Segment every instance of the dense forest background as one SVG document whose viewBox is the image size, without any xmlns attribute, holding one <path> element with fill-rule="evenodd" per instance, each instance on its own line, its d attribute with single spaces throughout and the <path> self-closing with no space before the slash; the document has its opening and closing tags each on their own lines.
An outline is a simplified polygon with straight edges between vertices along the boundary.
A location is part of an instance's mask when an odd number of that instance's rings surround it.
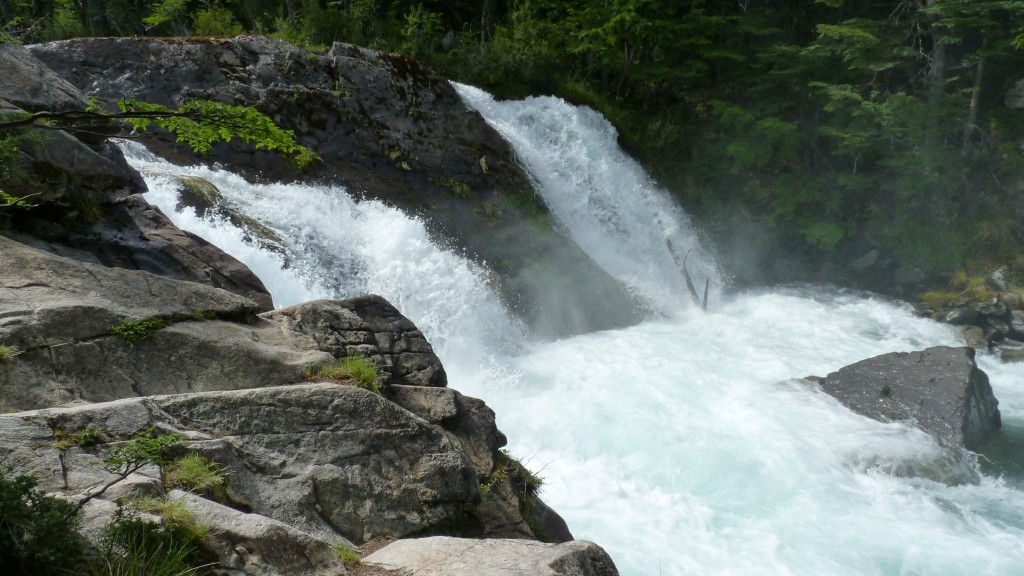
<svg viewBox="0 0 1024 576">
<path fill-rule="evenodd" d="M 120 35 L 230 36 L 248 32 L 274 36 L 311 49 L 342 41 L 421 57 L 452 79 L 481 86 L 502 98 L 551 93 L 599 109 L 618 127 L 623 145 L 642 161 L 724 245 L 745 225 L 770 231 L 768 245 L 811 262 L 848 261 L 875 249 L 934 281 L 951 277 L 956 270 L 1018 259 L 1024 245 L 1024 109 L 1024 42 L 1024 1 L 931 0 L 867 1 L 821 0 L 762 1 L 548 0 L 205 0 L 0 0 L 0 17 L 7 35 L 27 43 L 83 36 Z"/>
</svg>

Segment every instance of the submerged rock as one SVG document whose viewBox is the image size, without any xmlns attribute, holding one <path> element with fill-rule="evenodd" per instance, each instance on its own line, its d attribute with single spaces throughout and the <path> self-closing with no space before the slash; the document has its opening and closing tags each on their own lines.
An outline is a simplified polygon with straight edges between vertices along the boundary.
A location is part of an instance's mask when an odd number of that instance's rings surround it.
<svg viewBox="0 0 1024 576">
<path fill-rule="evenodd" d="M 820 384 L 822 389 L 856 412 L 884 422 L 907 422 L 934 436 L 943 446 L 978 451 L 1000 426 L 1000 412 L 986 374 L 976 366 L 974 348 L 933 347 L 919 352 L 885 354 L 855 363 L 830 374 Z"/>
<path fill-rule="evenodd" d="M 600 546 L 585 540 L 559 544 L 549 544 L 520 540 L 478 540 L 444 537 L 425 538 L 397 541 L 362 559 L 365 564 L 422 576 L 617 576 L 618 572 L 609 556 Z"/>
</svg>

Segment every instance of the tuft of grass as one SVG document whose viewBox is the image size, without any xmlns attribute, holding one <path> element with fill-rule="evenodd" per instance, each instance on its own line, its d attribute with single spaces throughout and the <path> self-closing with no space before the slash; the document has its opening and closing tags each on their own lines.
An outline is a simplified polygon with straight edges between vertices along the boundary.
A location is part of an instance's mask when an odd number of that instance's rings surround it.
<svg viewBox="0 0 1024 576">
<path fill-rule="evenodd" d="M 155 317 L 149 319 L 137 321 L 125 321 L 118 325 L 111 327 L 111 333 L 120 337 L 129 345 L 133 345 L 138 342 L 147 337 L 153 332 L 165 328 L 171 324 L 163 318 Z"/>
<path fill-rule="evenodd" d="M 381 392 L 377 385 L 379 376 L 376 368 L 370 360 L 362 356 L 353 355 L 342 358 L 333 363 L 310 366 L 306 370 L 306 377 L 310 380 L 324 379 L 337 382 L 352 382 L 358 387 L 371 391 L 379 395 Z"/>
<path fill-rule="evenodd" d="M 165 526 L 149 523 L 137 517 L 137 512 L 131 509 L 122 508 L 108 526 L 100 548 L 95 555 L 90 558 L 85 572 L 91 576 L 188 576 L 202 573 L 209 565 L 202 564 L 201 538 L 187 527 L 168 521 Z"/>
<path fill-rule="evenodd" d="M 125 506 L 132 510 L 156 515 L 161 517 L 167 524 L 179 527 L 197 539 L 201 539 L 205 537 L 210 527 L 198 522 L 193 514 L 186 509 L 183 500 L 174 500 L 161 496 L 139 496 L 125 502 Z"/>
<path fill-rule="evenodd" d="M 334 546 L 335 555 L 345 564 L 350 565 L 361 563 L 362 555 L 360 551 L 345 544 L 339 543 Z"/>
<path fill-rule="evenodd" d="M 204 456 L 194 453 L 189 453 L 172 461 L 167 465 L 165 473 L 165 483 L 168 488 L 179 488 L 204 495 L 218 501 L 223 502 L 227 500 L 226 486 L 227 482 L 225 470 L 217 464 Z"/>
<path fill-rule="evenodd" d="M 543 479 L 531 471 L 506 449 L 502 449 L 496 455 L 492 472 L 481 479 L 481 501 L 485 501 L 495 485 L 506 480 L 510 480 L 513 489 L 523 511 L 532 506 L 532 501 L 538 494 L 543 484 Z"/>
<path fill-rule="evenodd" d="M 0 362 L 7 362 L 12 360 L 16 356 L 22 352 L 19 349 L 13 346 L 4 345 L 0 345 Z"/>
</svg>

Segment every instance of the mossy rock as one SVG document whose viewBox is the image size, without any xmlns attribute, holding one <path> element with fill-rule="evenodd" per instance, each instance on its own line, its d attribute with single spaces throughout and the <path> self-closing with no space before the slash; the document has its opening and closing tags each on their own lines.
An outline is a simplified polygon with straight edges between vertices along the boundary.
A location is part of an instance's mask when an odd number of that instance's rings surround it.
<svg viewBox="0 0 1024 576">
<path fill-rule="evenodd" d="M 1017 363 L 1024 362 L 1024 348 L 1005 348 L 1005 347 L 1000 350 L 1000 360 L 1005 363 Z"/>
</svg>

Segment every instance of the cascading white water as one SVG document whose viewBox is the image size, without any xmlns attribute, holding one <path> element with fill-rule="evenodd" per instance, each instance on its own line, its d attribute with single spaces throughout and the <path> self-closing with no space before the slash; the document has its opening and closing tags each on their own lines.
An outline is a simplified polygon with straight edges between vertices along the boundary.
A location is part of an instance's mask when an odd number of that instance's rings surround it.
<svg viewBox="0 0 1024 576">
<path fill-rule="evenodd" d="M 681 260 L 688 251 L 695 250 L 687 263 L 696 283 L 707 279 L 720 287 L 721 280 L 710 258 L 701 251 L 699 241 L 687 215 L 656 187 L 641 166 L 618 148 L 615 130 L 601 115 L 588 108 L 575 108 L 554 97 L 529 98 L 519 103 L 497 103 L 488 93 L 474 87 L 454 83 L 464 102 L 482 113 L 486 120 L 511 143 L 551 211 L 554 218 L 587 253 L 596 262 L 659 312 L 668 313 L 686 306 L 689 296 L 672 252 Z"/>
<path fill-rule="evenodd" d="M 623 575 L 1020 574 L 1024 561 L 1024 494 L 1021 481 L 984 475 L 979 485 L 948 486 L 904 472 L 940 465 L 940 452 L 930 438 L 912 428 L 858 417 L 796 377 L 823 373 L 875 354 L 957 342 L 948 327 L 914 317 L 906 307 L 869 295 L 807 287 L 715 297 L 709 314 L 692 308 L 663 238 L 685 250 L 697 244 L 688 222 L 615 147 L 607 126 L 592 112 L 549 99 L 496 104 L 485 95 L 462 86 L 458 90 L 513 142 L 557 219 L 602 266 L 667 315 L 633 327 L 542 343 L 534 340 L 500 308 L 482 270 L 430 241 L 421 223 L 377 202 L 353 202 L 340 188 L 250 185 L 226 171 L 176 168 L 128 145 L 129 160 L 142 170 L 152 191 L 147 195 L 181 226 L 204 236 L 249 264 L 271 289 L 279 306 L 317 297 L 344 297 L 368 291 L 385 295 L 423 330 L 444 362 L 453 388 L 485 399 L 494 409 L 515 453 L 546 480 L 544 498 L 566 518 L 577 537 L 596 540 L 611 553 Z M 286 257 L 256 249 L 225 221 L 199 219 L 188 209 L 178 213 L 173 173 L 202 176 L 217 185 L 231 205 L 279 233 Z M 1024 430 L 1023 369 L 982 358 L 1001 403 L 1005 430 Z M 710 260 L 697 249 L 689 263 L 696 278 L 718 277 Z"/>
</svg>

